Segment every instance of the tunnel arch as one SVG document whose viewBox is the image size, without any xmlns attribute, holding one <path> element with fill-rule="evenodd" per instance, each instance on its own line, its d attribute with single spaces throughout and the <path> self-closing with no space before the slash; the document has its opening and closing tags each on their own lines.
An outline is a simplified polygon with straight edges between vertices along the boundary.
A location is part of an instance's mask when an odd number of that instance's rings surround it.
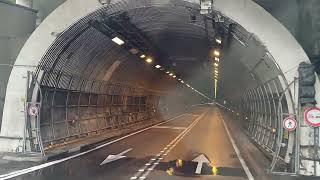
<svg viewBox="0 0 320 180">
<path fill-rule="evenodd" d="M 196 9 L 200 7 L 193 1 L 130 1 L 111 1 L 110 5 L 103 6 L 97 1 L 69 0 L 58 8 L 39 26 L 26 43 L 17 58 L 16 65 L 29 65 L 29 68 L 14 67 L 8 83 L 1 135 L 8 136 L 22 136 L 25 116 L 24 112 L 27 87 L 25 81 L 26 71 L 37 71 L 38 79 L 41 85 L 63 89 L 81 90 L 92 93 L 101 90 L 104 78 L 117 82 L 125 82 L 125 87 L 143 87 L 133 91 L 139 95 L 148 92 L 157 94 L 162 91 L 160 84 L 167 88 L 176 86 L 174 82 L 165 76 L 160 78 L 151 68 L 136 61 L 128 61 L 133 55 L 111 43 L 111 40 L 93 28 L 85 26 L 89 19 L 93 19 L 105 12 L 109 13 L 118 11 L 122 8 L 129 10 L 133 13 L 135 8 L 148 8 L 148 6 L 166 9 L 169 3 L 186 4 Z M 259 47 L 252 47 L 261 50 L 261 54 L 241 56 L 240 60 L 244 70 L 252 69 L 255 65 L 251 60 L 265 54 L 268 62 L 272 64 L 278 73 L 284 77 L 282 86 L 283 90 L 297 75 L 297 66 L 300 62 L 309 61 L 304 51 L 289 32 L 276 20 L 261 7 L 251 1 L 220 0 L 216 0 L 214 4 L 216 13 L 220 13 L 231 21 L 241 25 L 251 36 L 250 45 L 257 43 Z M 53 73 L 70 71 L 71 76 L 83 76 L 78 79 L 75 87 L 69 87 L 67 82 L 71 81 L 70 77 L 63 75 L 58 76 Z M 203 33 L 200 27 L 189 26 L 188 24 L 182 24 L 182 28 L 189 28 L 190 32 L 184 31 L 190 35 L 194 35 Z M 265 82 L 271 78 L 265 78 L 266 73 L 258 69 L 254 72 L 260 82 Z M 21 142 L 10 141 L 5 149 L 10 151 L 16 148 Z M 164 24 L 157 22 L 158 27 L 148 32 L 154 33 L 161 32 Z M 250 81 L 247 85 L 253 87 L 258 84 L 248 76 L 241 82 Z M 77 48 L 84 52 L 74 55 L 69 55 Z M 105 89 L 119 85 L 107 84 Z M 233 50 L 241 45 L 234 43 Z M 230 82 L 225 86 L 234 87 Z M 319 92 L 315 98 L 319 101 Z M 87 62 L 81 64 L 79 59 Z M 18 128 L 22 131 L 11 131 Z M 236 56 L 229 56 L 230 60 Z M 114 72 L 118 76 L 111 76 Z M 82 46 L 81 41 L 86 41 Z M 194 39 L 200 39 L 196 35 Z M 113 59 L 107 59 L 112 55 Z M 137 67 L 131 69 L 125 67 Z M 33 100 L 38 96 L 34 95 Z M 69 50 L 69 54 L 64 51 Z M 139 77 L 139 73 L 144 74 Z M 318 80 L 316 86 L 319 87 Z M 85 85 L 81 84 L 85 81 Z"/>
</svg>

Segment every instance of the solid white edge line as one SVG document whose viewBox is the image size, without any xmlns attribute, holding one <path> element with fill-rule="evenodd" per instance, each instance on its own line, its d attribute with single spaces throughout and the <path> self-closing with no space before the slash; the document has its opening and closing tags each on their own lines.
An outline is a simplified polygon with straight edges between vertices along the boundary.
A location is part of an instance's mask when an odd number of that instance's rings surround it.
<svg viewBox="0 0 320 180">
<path fill-rule="evenodd" d="M 220 116 L 223 123 L 225 129 L 227 133 L 231 143 L 234 149 L 241 164 L 248 178 L 248 180 L 254 180 L 254 178 L 249 169 L 249 168 L 244 160 L 241 155 L 239 150 L 228 129 L 223 117 L 222 116 L 219 109 L 218 110 L 219 116 Z"/>
<path fill-rule="evenodd" d="M 154 127 L 165 123 L 170 122 L 182 116 L 187 115 L 189 114 L 185 113 L 180 115 L 179 115 L 168 120 L 154 125 L 138 131 L 122 137 L 112 141 L 106 143 L 89 150 L 72 156 L 57 160 L 49 162 L 35 166 L 31 167 L 16 171 L 11 172 L 7 174 L 4 174 L 0 175 L 0 180 L 4 180 L 19 176 L 25 174 L 41 169 L 60 163 L 77 157 L 81 156 L 109 145 L 127 138 L 131 136 L 135 135 L 150 129 Z"/>
</svg>

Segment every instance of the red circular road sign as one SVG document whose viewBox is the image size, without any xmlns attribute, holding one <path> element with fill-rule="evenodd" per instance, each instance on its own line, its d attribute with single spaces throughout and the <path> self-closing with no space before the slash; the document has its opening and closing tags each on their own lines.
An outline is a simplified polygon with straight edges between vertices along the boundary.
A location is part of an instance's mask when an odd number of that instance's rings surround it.
<svg viewBox="0 0 320 180">
<path fill-rule="evenodd" d="M 296 129 L 297 125 L 297 121 L 292 117 L 288 117 L 284 119 L 283 122 L 283 126 L 286 130 L 290 131 L 294 131 Z"/>
<path fill-rule="evenodd" d="M 31 116 L 38 116 L 39 110 L 37 106 L 33 105 L 29 107 L 28 114 Z"/>
<path fill-rule="evenodd" d="M 319 127 L 320 125 L 320 109 L 315 107 L 312 107 L 305 110 L 304 115 L 304 119 L 307 124 L 313 127 Z"/>
</svg>

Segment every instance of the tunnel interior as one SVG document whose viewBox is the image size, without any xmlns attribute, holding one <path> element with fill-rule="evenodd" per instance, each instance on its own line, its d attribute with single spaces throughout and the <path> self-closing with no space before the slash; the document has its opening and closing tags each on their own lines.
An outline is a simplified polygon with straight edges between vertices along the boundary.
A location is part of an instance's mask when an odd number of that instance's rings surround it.
<svg viewBox="0 0 320 180">
<path fill-rule="evenodd" d="M 241 26 L 219 12 L 205 15 L 200 14 L 200 8 L 199 4 L 183 1 L 135 1 L 121 1 L 105 6 L 83 18 L 59 34 L 51 33 L 56 39 L 43 57 L 36 72 L 36 76 L 39 80 L 41 90 L 36 96 L 41 105 L 41 113 L 39 124 L 41 131 L 41 138 L 45 149 L 49 149 L 53 145 L 96 134 L 106 133 L 115 129 L 119 129 L 137 123 L 149 122 L 160 118 L 164 119 L 183 111 L 195 104 L 218 102 L 238 113 L 252 139 L 267 152 L 271 154 L 275 151 L 279 114 L 289 112 L 290 96 L 281 97 L 287 84 L 282 72 L 273 58 L 266 48 L 255 35 L 249 32 Z M 113 41 L 116 37 L 123 41 L 121 45 Z M 281 154 L 284 159 L 287 152 L 285 148 Z M 285 142 L 289 139 L 288 135 L 284 135 Z M 217 43 L 217 38 L 221 39 L 222 43 Z M 219 55 L 214 54 L 219 49 Z M 153 62 L 146 62 L 150 58 Z"/>
</svg>

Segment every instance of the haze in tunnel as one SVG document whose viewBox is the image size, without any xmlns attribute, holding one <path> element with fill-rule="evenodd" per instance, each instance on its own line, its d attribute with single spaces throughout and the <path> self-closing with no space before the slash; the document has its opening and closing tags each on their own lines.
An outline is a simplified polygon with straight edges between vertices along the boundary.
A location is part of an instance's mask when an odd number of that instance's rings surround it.
<svg viewBox="0 0 320 180">
<path fill-rule="evenodd" d="M 225 125 L 222 117 L 232 111 L 234 115 L 241 116 L 241 124 L 261 149 L 271 157 L 277 152 L 282 163 L 298 166 L 290 157 L 295 147 L 294 139 L 296 134 L 290 133 L 285 135 L 277 134 L 280 130 L 278 113 L 297 114 L 297 88 L 290 85 L 296 81 L 298 64 L 309 60 L 304 51 L 294 38 L 283 26 L 261 7 L 252 1 L 216 0 L 213 5 L 214 9 L 208 14 L 201 14 L 199 1 L 165 0 L 144 1 L 138 0 L 116 0 L 103 3 L 102 1 L 68 0 L 48 16 L 39 26 L 26 43 L 16 61 L 16 65 L 27 64 L 28 68 L 13 68 L 9 80 L 1 128 L 1 136 L 24 137 L 23 141 L 12 139 L 0 139 L 7 145 L 1 147 L 1 151 L 32 151 L 39 152 L 43 155 L 49 154 L 69 142 L 85 140 L 93 136 L 102 137 L 116 131 L 123 135 L 130 132 L 130 127 L 139 128 L 150 126 L 187 111 L 191 117 L 189 121 L 167 126 L 186 131 L 177 132 L 149 132 L 159 138 L 149 149 L 157 149 L 175 137 L 185 136 L 189 127 L 192 135 L 200 138 L 202 130 L 211 131 L 205 127 L 206 123 L 213 129 L 217 129 L 217 134 L 212 133 L 208 136 L 230 137 L 228 129 L 220 131 Z M 230 161 L 230 166 L 240 169 L 240 178 L 251 178 L 241 160 Z M 194 105 L 214 102 L 220 105 L 222 116 L 218 107 L 194 109 Z M 217 150 L 222 152 L 224 148 L 233 153 L 237 152 L 232 139 Z M 39 116 L 26 115 L 25 109 L 34 104 L 39 110 Z M 216 157 L 205 144 L 198 143 L 206 153 Z M 308 167 L 304 174 L 317 173 L 309 170 L 310 163 L 308 159 L 304 163 Z M 316 100 L 319 101 L 319 82 L 317 78 L 315 85 L 317 89 Z M 278 138 L 287 145 L 281 148 L 277 143 Z M 187 151 L 179 150 L 184 157 L 188 157 Z M 133 173 L 131 168 L 124 178 Z M 192 134 L 191 127 L 197 129 Z M 170 137 L 165 137 L 165 133 L 169 133 Z M 141 156 L 134 152 L 132 156 Z M 113 149 L 121 150 L 122 146 Z M 305 128 L 304 132 L 311 130 Z"/>
</svg>

